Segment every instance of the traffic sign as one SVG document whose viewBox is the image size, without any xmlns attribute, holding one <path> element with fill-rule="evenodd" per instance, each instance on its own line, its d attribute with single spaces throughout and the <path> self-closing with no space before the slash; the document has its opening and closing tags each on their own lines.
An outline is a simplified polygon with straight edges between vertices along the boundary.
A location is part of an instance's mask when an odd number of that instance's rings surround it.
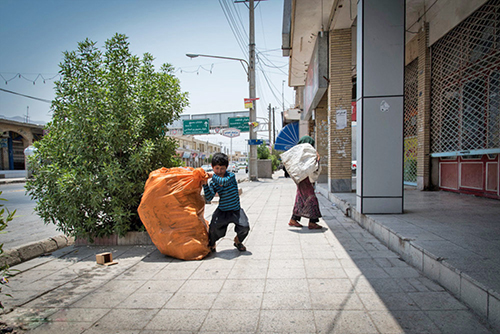
<svg viewBox="0 0 500 334">
<path fill-rule="evenodd" d="M 183 120 L 183 135 L 209 134 L 210 133 L 209 128 L 209 119 L 196 119 L 194 120 Z"/>
<path fill-rule="evenodd" d="M 261 139 L 249 139 L 248 142 L 249 145 L 261 145 L 263 142 L 263 140 Z"/>
<path fill-rule="evenodd" d="M 228 124 L 229 128 L 233 128 L 238 129 L 243 132 L 248 132 L 249 130 L 249 117 L 229 117 L 228 120 Z"/>
<path fill-rule="evenodd" d="M 238 129 L 232 128 L 228 128 L 230 129 L 225 129 L 221 131 L 221 134 L 226 137 L 232 138 L 237 137 L 240 135 L 240 130 Z"/>
</svg>

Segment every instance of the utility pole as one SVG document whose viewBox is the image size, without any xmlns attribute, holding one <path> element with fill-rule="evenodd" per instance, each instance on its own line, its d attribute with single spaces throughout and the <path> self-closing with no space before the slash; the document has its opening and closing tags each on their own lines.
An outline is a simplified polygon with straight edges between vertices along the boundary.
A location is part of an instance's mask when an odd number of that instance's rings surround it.
<svg viewBox="0 0 500 334">
<path fill-rule="evenodd" d="M 271 108 L 271 104 L 269 104 L 268 109 L 268 120 L 269 118 L 268 127 L 269 139 L 269 143 L 272 147 L 272 138 L 271 133 L 272 129 L 271 124 L 272 120 L 271 119 L 271 113 L 272 109 Z"/>
<path fill-rule="evenodd" d="M 273 106 L 272 111 L 272 117 L 273 133 L 273 144 L 275 144 L 276 138 L 275 120 L 275 109 Z"/>
<path fill-rule="evenodd" d="M 248 71 L 249 77 L 249 91 L 250 99 L 252 99 L 253 105 L 249 113 L 249 118 L 252 123 L 256 121 L 256 106 L 255 67 L 255 40 L 254 17 L 254 0 L 249 0 L 249 67 Z M 256 181 L 258 173 L 257 172 L 257 145 L 250 145 L 249 168 L 249 181 Z M 257 134 L 251 125 L 250 130 L 249 139 L 253 141 L 257 139 Z"/>
</svg>

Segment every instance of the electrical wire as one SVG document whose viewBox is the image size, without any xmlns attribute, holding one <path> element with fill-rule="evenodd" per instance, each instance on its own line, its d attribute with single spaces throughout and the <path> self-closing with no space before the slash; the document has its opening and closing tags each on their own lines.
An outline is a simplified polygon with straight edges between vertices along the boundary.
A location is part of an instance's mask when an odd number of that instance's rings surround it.
<svg viewBox="0 0 500 334">
<path fill-rule="evenodd" d="M 26 77 L 27 73 L 23 74 L 24 73 L 16 73 L 12 78 L 8 79 L 6 79 L 0 72 L 0 76 L 5 82 L 5 84 L 15 79 L 23 79 L 27 81 L 32 82 L 34 86 L 36 82 L 40 77 L 45 85 L 46 81 L 52 80 L 57 77 L 60 77 L 60 74 L 58 73 L 53 76 L 49 78 L 44 78 L 43 74 L 39 73 L 34 80 L 30 79 Z M 7 73 L 3 73 L 6 74 L 7 76 Z"/>
<path fill-rule="evenodd" d="M 44 102 L 48 103 L 52 103 L 52 101 L 44 99 L 31 96 L 19 93 L 4 89 L 0 88 L 0 91 L 6 92 L 12 94 L 17 95 L 28 98 Z"/>
<path fill-rule="evenodd" d="M 240 48 L 245 56 L 246 58 L 247 53 L 244 46 L 246 44 L 243 40 L 243 36 L 242 36 L 232 15 L 232 13 L 229 6 L 225 0 L 219 0 L 219 3 L 222 9 L 228 23 L 233 33 Z"/>
</svg>

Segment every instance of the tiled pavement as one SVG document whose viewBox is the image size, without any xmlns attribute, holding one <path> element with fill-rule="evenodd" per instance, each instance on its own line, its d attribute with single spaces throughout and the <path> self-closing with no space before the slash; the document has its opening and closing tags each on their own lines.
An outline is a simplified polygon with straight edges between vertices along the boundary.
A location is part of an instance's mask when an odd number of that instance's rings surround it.
<svg viewBox="0 0 500 334">
<path fill-rule="evenodd" d="M 321 230 L 290 228 L 287 224 L 294 204 L 295 184 L 289 179 L 277 179 L 243 183 L 242 205 L 250 219 L 251 231 L 245 243 L 249 251 L 241 253 L 232 246 L 233 230 L 218 243 L 216 253 L 201 261 L 181 261 L 163 256 L 152 246 L 71 246 L 16 266 L 22 272 L 12 278 L 8 291 L 15 297 L 10 300 L 1 297 L 7 307 L 14 307 L 13 311 L 0 317 L 1 321 L 22 323 L 34 333 L 121 333 L 125 334 L 184 333 L 488 333 L 495 332 L 469 309 L 443 288 L 421 274 L 324 198 L 319 196 L 323 217 L 320 223 L 328 228 Z M 110 250 L 118 264 L 107 267 L 95 264 L 95 254 Z M 207 220 L 216 207 L 215 203 L 206 207 Z"/>
</svg>

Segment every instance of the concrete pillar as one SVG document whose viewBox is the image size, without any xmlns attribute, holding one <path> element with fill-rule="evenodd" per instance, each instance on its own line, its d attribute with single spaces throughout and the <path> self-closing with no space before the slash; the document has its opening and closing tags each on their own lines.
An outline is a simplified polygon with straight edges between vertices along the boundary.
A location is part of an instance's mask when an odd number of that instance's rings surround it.
<svg viewBox="0 0 500 334">
<path fill-rule="evenodd" d="M 329 77 L 330 79 L 328 91 L 329 119 L 329 152 L 328 175 L 329 191 L 333 193 L 346 192 L 352 192 L 351 150 L 352 150 L 351 125 L 352 77 L 352 72 L 351 68 L 352 62 L 351 28 L 330 31 L 329 56 L 330 65 L 329 68 Z"/>
<path fill-rule="evenodd" d="M 431 73 L 431 64 L 430 51 L 428 46 L 429 32 L 429 24 L 425 22 L 423 29 L 420 30 L 418 37 L 418 105 L 417 128 L 418 147 L 417 152 L 417 188 L 420 190 L 427 190 L 431 187 L 430 182 L 430 113 Z"/>
<path fill-rule="evenodd" d="M 403 213 L 403 130 L 404 100 L 405 0 L 358 0 L 357 57 L 357 170 L 357 208 L 362 214 L 383 213 Z"/>
<path fill-rule="evenodd" d="M 329 136 L 328 117 L 328 101 L 327 94 L 325 94 L 315 110 L 315 135 L 316 149 L 321 157 L 320 163 L 321 165 L 321 172 L 317 182 L 320 183 L 328 183 L 328 177 L 329 145 L 328 140 Z"/>
</svg>

